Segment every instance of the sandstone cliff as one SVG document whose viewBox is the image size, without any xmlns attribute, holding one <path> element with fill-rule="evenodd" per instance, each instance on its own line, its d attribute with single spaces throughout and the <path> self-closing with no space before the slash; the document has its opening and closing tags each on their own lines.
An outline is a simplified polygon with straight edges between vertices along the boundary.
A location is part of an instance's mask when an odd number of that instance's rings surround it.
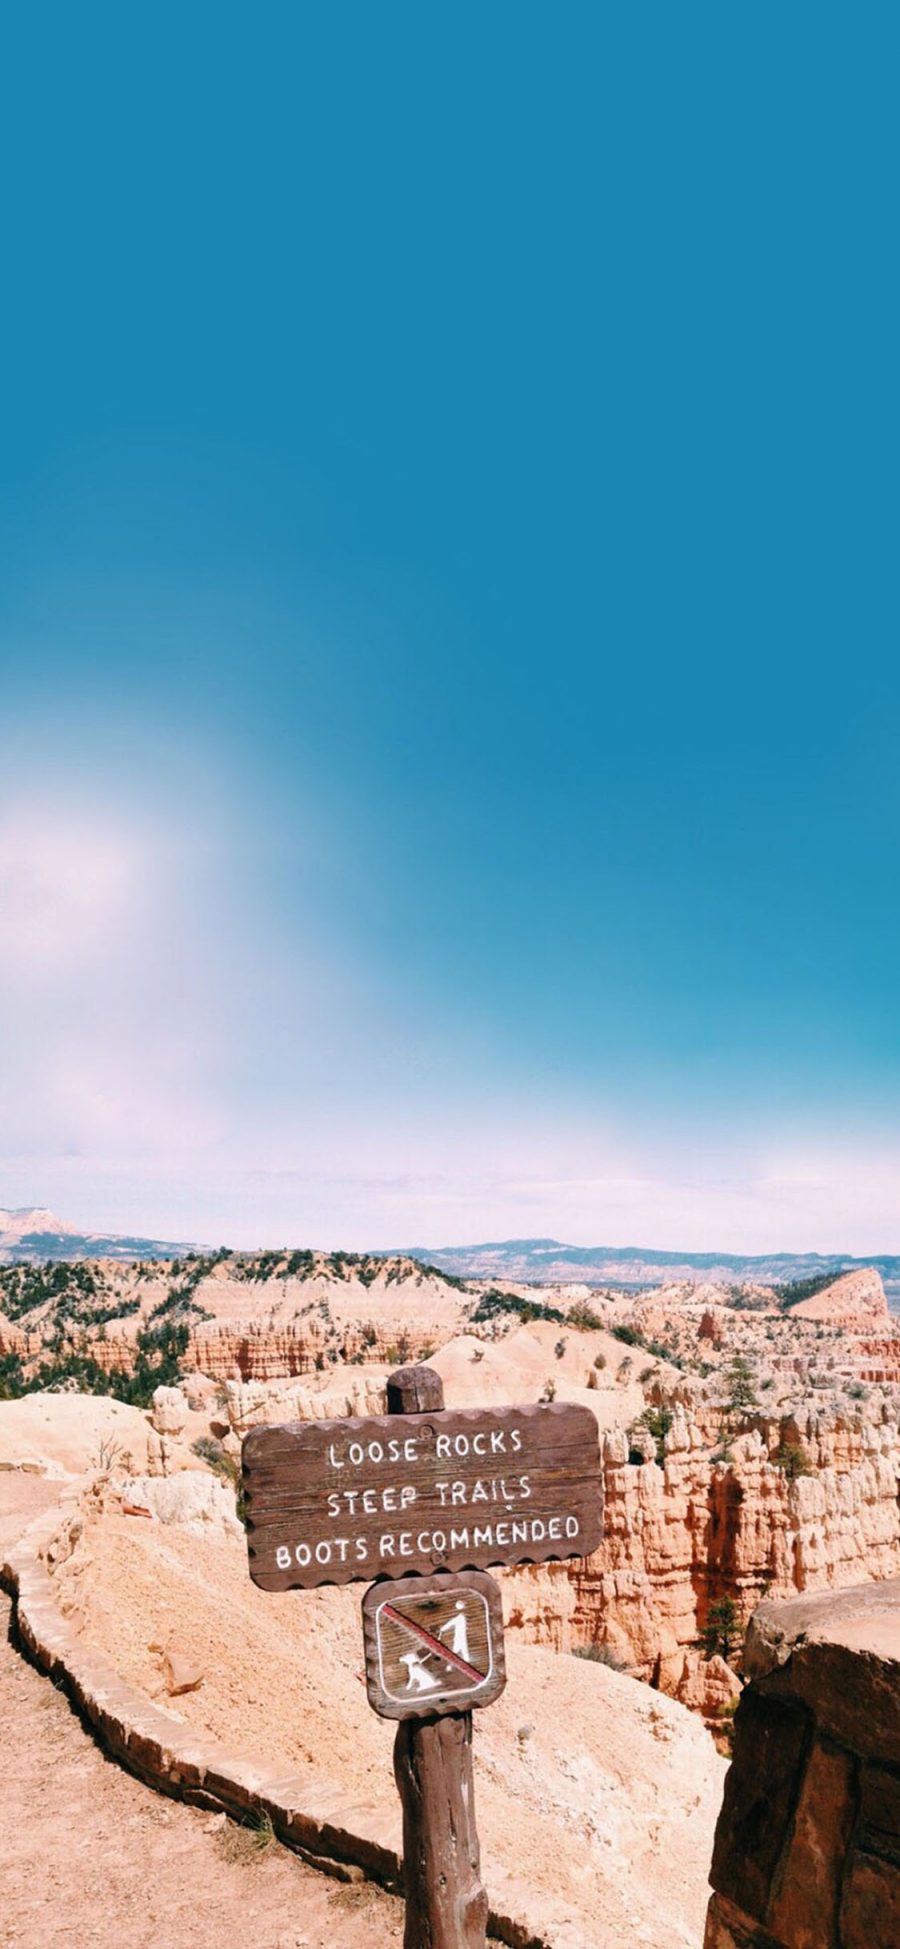
<svg viewBox="0 0 900 1949">
<path fill-rule="evenodd" d="M 753 1680 L 742 1700 L 735 1723 L 735 1749 L 717 1829 L 711 1876 L 714 1893 L 708 1910 L 706 1949 L 898 1949 L 900 1926 L 900 1581 L 846 1592 L 842 1597 L 762 1606 L 751 1627 L 747 1657 Z"/>
<path fill-rule="evenodd" d="M 765 1421 L 733 1440 L 727 1461 L 712 1458 L 703 1426 L 678 1407 L 664 1442 L 664 1464 L 630 1462 L 628 1436 L 617 1430 L 603 1436 L 604 1538 L 600 1550 L 582 1563 L 510 1572 L 515 1591 L 509 1621 L 528 1637 L 558 1646 L 598 1644 L 623 1663 L 678 1696 L 691 1685 L 698 1661 L 696 1643 L 714 1602 L 731 1597 L 745 1622 L 760 1599 L 892 1576 L 900 1573 L 900 1437 L 897 1400 L 877 1395 L 853 1414 L 843 1407 L 808 1408 L 780 1421 Z M 791 1474 L 800 1465 L 810 1473 Z"/>
</svg>

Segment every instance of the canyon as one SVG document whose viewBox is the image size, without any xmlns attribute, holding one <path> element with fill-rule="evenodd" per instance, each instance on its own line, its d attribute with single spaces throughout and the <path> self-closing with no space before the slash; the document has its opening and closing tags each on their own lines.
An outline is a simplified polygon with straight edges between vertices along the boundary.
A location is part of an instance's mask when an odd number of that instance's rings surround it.
<svg viewBox="0 0 900 1949">
<path fill-rule="evenodd" d="M 174 1344 L 187 1395 L 208 1413 L 208 1432 L 236 1465 L 244 1433 L 261 1422 L 380 1411 L 387 1371 L 406 1359 L 430 1359 L 442 1374 L 448 1407 L 554 1398 L 588 1403 L 600 1424 L 605 1516 L 601 1547 L 583 1562 L 521 1569 L 508 1577 L 510 1627 L 528 1641 L 563 1651 L 588 1649 L 703 1711 L 707 1691 L 711 1724 L 737 1694 L 741 1631 L 759 1600 L 893 1576 L 900 1571 L 900 1325 L 888 1311 L 880 1274 L 871 1267 L 785 1289 L 678 1282 L 640 1293 L 462 1280 L 405 1257 L 384 1260 L 308 1252 L 239 1255 L 222 1252 L 166 1262 L 118 1261 L 0 1269 L 0 1358 L 22 1386 L 91 1386 L 128 1392 L 128 1375 L 154 1377 L 153 1354 Z M 709 1620 L 732 1618 L 728 1641 L 716 1646 Z"/>
<path fill-rule="evenodd" d="M 499 1907 L 517 1941 L 593 1945 L 598 1914 L 616 1945 L 637 1939 L 616 1888 L 626 1882 L 643 1943 L 699 1949 L 707 1901 L 706 1877 L 734 1725 L 744 1724 L 745 1630 L 761 1604 L 864 1586 L 887 1590 L 900 1572 L 900 1332 L 873 1267 L 789 1288 L 679 1281 L 642 1292 L 459 1279 L 413 1261 L 310 1253 L 238 1255 L 221 1252 L 165 1261 L 20 1263 L 0 1269 L 0 1478 L 41 1479 L 64 1500 L 38 1556 L 75 1657 L 102 1658 L 136 1700 L 157 1701 L 191 1737 L 221 1740 L 278 1780 L 289 1765 L 298 1804 L 395 1841 L 377 1811 L 387 1770 L 382 1729 L 343 1678 L 356 1656 L 357 1600 L 336 1588 L 272 1598 L 250 1586 L 237 1489 L 243 1436 L 260 1424 L 381 1412 L 391 1366 L 423 1357 L 440 1372 L 448 1407 L 577 1400 L 597 1417 L 604 1506 L 601 1544 L 587 1559 L 499 1571 L 511 1674 L 508 1698 L 479 1721 L 478 1792 Z M 708 1929 L 743 1943 L 723 1868 Z M 529 1880 L 520 1882 L 505 1838 L 511 1827 L 528 1834 Z M 568 1720 L 582 1728 L 574 1757 L 554 1734 Z M 613 1726 L 623 1759 L 614 1767 L 603 1735 Z M 299 1684 L 297 1673 L 315 1650 L 315 1682 Z"/>
</svg>

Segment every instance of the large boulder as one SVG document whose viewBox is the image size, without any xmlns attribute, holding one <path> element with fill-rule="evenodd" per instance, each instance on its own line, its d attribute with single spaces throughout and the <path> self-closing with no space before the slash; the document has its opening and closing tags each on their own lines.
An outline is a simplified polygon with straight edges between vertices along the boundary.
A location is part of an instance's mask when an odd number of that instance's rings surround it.
<svg viewBox="0 0 900 1949">
<path fill-rule="evenodd" d="M 210 1524 L 242 1537 L 243 1531 L 236 1515 L 234 1493 L 228 1485 L 210 1473 L 200 1470 L 165 1476 L 148 1475 L 130 1478 L 123 1487 L 123 1494 L 132 1506 L 146 1508 L 162 1524 L 172 1524 L 203 1532 Z"/>
</svg>

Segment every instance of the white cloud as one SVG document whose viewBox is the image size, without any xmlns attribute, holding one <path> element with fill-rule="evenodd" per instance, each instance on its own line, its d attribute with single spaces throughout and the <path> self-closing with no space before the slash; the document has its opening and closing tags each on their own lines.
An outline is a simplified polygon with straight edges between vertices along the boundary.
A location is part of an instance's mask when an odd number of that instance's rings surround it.
<svg viewBox="0 0 900 1949">
<path fill-rule="evenodd" d="M 382 1246 L 549 1234 L 583 1244 L 634 1244 L 671 1249 L 900 1251 L 900 1157 L 893 1143 L 840 1147 L 819 1136 L 788 1154 L 759 1135 L 749 1150 L 736 1111 L 718 1121 L 686 1113 L 640 1135 L 636 1117 L 540 1094 L 530 1099 L 485 1076 L 476 1042 L 461 1050 L 445 1022 L 420 1007 L 415 1023 L 364 961 L 334 952 L 322 892 L 283 929 L 275 902 L 257 887 L 257 861 L 237 804 L 226 815 L 207 779 L 197 802 L 166 780 L 166 806 L 99 789 L 17 796 L 0 817 L 0 1204 L 49 1203 L 82 1226 L 247 1244 L 283 1241 Z"/>
<path fill-rule="evenodd" d="M 0 814 L 0 970 L 30 978 L 97 959 L 106 949 L 111 931 L 118 934 L 124 925 L 133 924 L 148 865 L 145 845 L 136 833 L 114 830 L 59 807 L 55 811 L 19 804 Z"/>
</svg>

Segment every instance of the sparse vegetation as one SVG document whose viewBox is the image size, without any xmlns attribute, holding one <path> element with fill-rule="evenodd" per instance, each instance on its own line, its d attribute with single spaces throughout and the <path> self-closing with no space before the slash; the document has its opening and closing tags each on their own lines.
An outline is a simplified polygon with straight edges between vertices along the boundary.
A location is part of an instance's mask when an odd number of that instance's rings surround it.
<svg viewBox="0 0 900 1949">
<path fill-rule="evenodd" d="M 727 1390 L 727 1409 L 732 1416 L 739 1416 L 745 1412 L 758 1406 L 754 1385 L 753 1373 L 747 1360 L 741 1355 L 735 1355 L 726 1373 L 725 1379 Z"/>
<path fill-rule="evenodd" d="M 242 1475 L 240 1464 L 228 1451 L 220 1440 L 210 1436 L 201 1436 L 192 1443 L 192 1452 L 207 1464 L 217 1475 L 234 1489 L 237 1517 L 244 1524 L 246 1517 Z"/>
<path fill-rule="evenodd" d="M 562 1325 L 567 1323 L 565 1314 L 559 1309 L 540 1301 L 527 1299 L 518 1294 L 505 1292 L 493 1287 L 481 1294 L 471 1317 L 472 1323 L 485 1323 L 505 1314 L 515 1314 L 524 1324 L 536 1320 L 546 1320 Z"/>
<path fill-rule="evenodd" d="M 609 1645 L 601 1643 L 592 1643 L 574 1647 L 572 1652 L 573 1656 L 588 1662 L 597 1663 L 617 1672 L 623 1672 L 628 1669 L 627 1664 L 617 1656 Z"/>
<path fill-rule="evenodd" d="M 218 1837 L 219 1851 L 227 1862 L 243 1865 L 249 1865 L 266 1854 L 278 1841 L 268 1812 L 261 1811 L 240 1824 L 229 1821 Z"/>
<path fill-rule="evenodd" d="M 684 1365 L 680 1355 L 655 1339 L 644 1339 L 634 1327 L 626 1323 L 613 1325 L 610 1329 L 611 1335 L 624 1344 L 650 1354 L 655 1360 L 666 1361 L 678 1367 Z"/>
<path fill-rule="evenodd" d="M 738 1608 L 734 1600 L 726 1596 L 717 1600 L 709 1607 L 706 1622 L 700 1634 L 699 1641 L 708 1659 L 718 1654 L 728 1662 L 733 1652 L 739 1651 L 743 1635 Z"/>
<path fill-rule="evenodd" d="M 628 1431 L 630 1442 L 629 1461 L 642 1462 L 644 1458 L 642 1451 L 633 1444 L 633 1437 L 641 1429 L 645 1429 L 655 1444 L 655 1459 L 657 1464 L 662 1467 L 665 1459 L 665 1439 L 672 1425 L 673 1413 L 669 1408 L 662 1406 L 649 1406 Z"/>
<path fill-rule="evenodd" d="M 0 1356 L 0 1400 L 17 1398 L 25 1392 L 23 1368 L 20 1356 L 14 1352 Z"/>
<path fill-rule="evenodd" d="M 604 1326 L 604 1322 L 586 1300 L 578 1300 L 570 1309 L 568 1315 L 568 1323 L 573 1327 L 581 1331 L 602 1330 Z"/>
<path fill-rule="evenodd" d="M 0 1381 L 4 1398 L 16 1398 L 35 1391 L 60 1391 L 65 1388 L 84 1393 L 110 1396 L 131 1405 L 143 1408 L 150 1406 L 154 1389 L 159 1385 L 174 1385 L 181 1379 L 183 1358 L 189 1342 L 189 1326 L 185 1323 L 166 1323 L 156 1328 L 147 1328 L 137 1333 L 135 1366 L 131 1372 L 115 1367 L 107 1370 L 96 1361 L 84 1346 L 66 1346 L 59 1334 L 51 1345 L 51 1359 L 41 1361 L 33 1373 L 26 1375 L 19 1356 L 9 1356 L 0 1362 Z"/>
<path fill-rule="evenodd" d="M 781 1308 L 786 1311 L 802 1301 L 815 1296 L 830 1286 L 847 1271 L 851 1268 L 837 1266 L 827 1271 L 798 1280 L 774 1286 L 773 1290 Z"/>
<path fill-rule="evenodd" d="M 813 1466 L 803 1446 L 797 1443 L 782 1442 L 772 1458 L 774 1465 L 781 1469 L 789 1481 L 795 1481 L 798 1477 L 814 1474 Z"/>
</svg>

